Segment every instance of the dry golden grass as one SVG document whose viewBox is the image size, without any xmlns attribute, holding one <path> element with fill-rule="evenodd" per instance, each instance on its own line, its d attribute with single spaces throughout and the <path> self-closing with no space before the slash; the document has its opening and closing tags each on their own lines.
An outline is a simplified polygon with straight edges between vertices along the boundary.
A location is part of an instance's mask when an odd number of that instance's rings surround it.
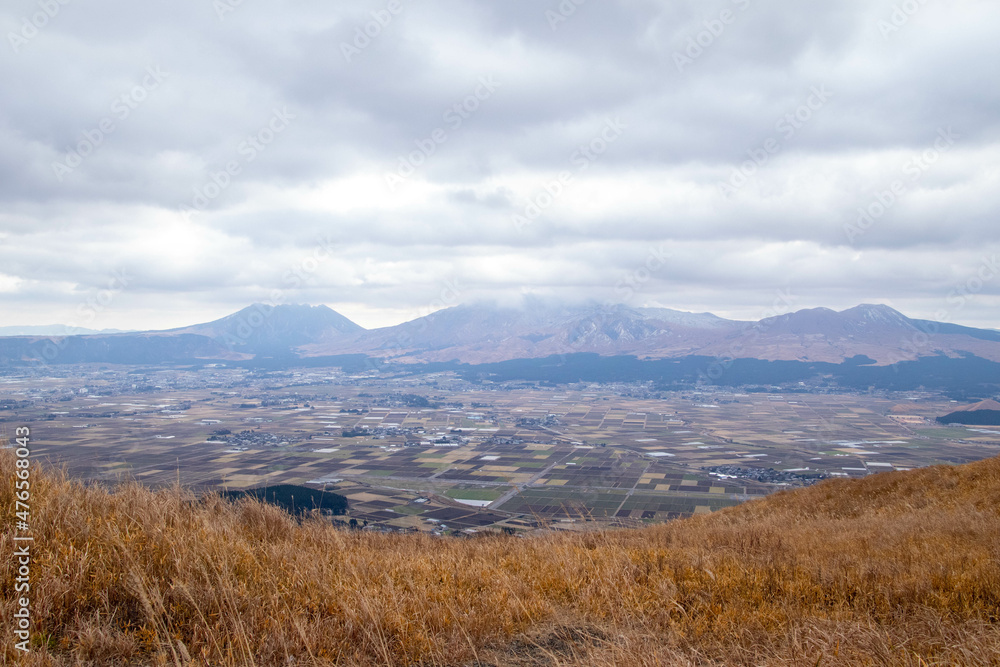
<svg viewBox="0 0 1000 667">
<path fill-rule="evenodd" d="M 155 493 L 135 485 L 109 490 L 79 485 L 52 471 L 33 471 L 32 504 L 35 559 L 32 574 L 33 652 L 26 658 L 12 649 L 13 577 L 13 457 L 3 451 L 0 506 L 8 509 L 0 521 L 1 661 L 33 665 L 118 664 L 191 665 L 726 665 L 1000 664 L 1000 460 L 879 475 L 859 481 L 836 481 L 780 494 L 708 516 L 635 531 L 545 535 L 527 539 L 494 536 L 466 540 L 343 532 L 317 520 L 299 524 L 274 508 L 245 500 L 234 506 L 214 497 L 199 502 L 179 488 Z"/>
</svg>

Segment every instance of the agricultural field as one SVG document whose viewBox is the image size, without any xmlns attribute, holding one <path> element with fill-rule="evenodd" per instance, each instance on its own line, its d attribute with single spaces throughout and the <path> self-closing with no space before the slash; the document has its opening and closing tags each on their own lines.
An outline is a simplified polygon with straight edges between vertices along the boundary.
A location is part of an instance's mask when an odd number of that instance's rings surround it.
<svg viewBox="0 0 1000 667">
<path fill-rule="evenodd" d="M 1000 429 L 937 426 L 933 420 L 956 406 L 945 398 L 928 394 L 885 395 L 735 392 L 712 389 L 660 393 L 645 385 L 576 385 L 545 387 L 527 383 L 470 383 L 450 373 L 380 376 L 376 372 L 353 376 L 334 368 L 275 372 L 219 367 L 193 369 L 79 366 L 0 376 L 0 439 L 21 424 L 31 426 L 37 459 L 65 468 L 73 478 L 110 483 L 133 480 L 155 487 L 177 483 L 200 490 L 239 490 L 283 483 L 330 489 L 349 498 L 348 518 L 374 529 L 443 533 L 550 528 L 570 531 L 609 525 L 633 526 L 709 512 L 784 488 L 807 485 L 826 477 L 861 477 L 879 472 L 982 459 L 1000 454 Z"/>
</svg>

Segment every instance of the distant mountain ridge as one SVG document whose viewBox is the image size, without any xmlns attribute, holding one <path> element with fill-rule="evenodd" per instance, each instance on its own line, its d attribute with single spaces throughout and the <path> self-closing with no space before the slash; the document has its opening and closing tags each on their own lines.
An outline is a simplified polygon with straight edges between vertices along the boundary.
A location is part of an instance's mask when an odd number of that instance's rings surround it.
<svg viewBox="0 0 1000 667">
<path fill-rule="evenodd" d="M 909 318 L 889 306 L 876 304 L 863 304 L 840 312 L 825 308 L 806 309 L 765 319 L 753 324 L 749 332 L 704 347 L 701 353 L 772 360 L 840 362 L 859 355 L 867 356 L 880 364 L 889 364 L 921 357 L 941 355 L 955 357 L 969 354 L 1000 362 L 1000 335 L 993 331 Z"/>
<path fill-rule="evenodd" d="M 255 304 L 218 320 L 171 330 L 55 337 L 37 335 L 0 339 L 0 363 L 22 363 L 42 359 L 58 363 L 86 361 L 114 362 L 118 358 L 170 361 L 187 360 L 246 360 L 263 357 L 289 359 L 358 354 L 401 363 L 458 362 L 475 364 L 583 353 L 651 359 L 672 359 L 695 356 L 729 359 L 838 363 L 867 358 L 871 364 L 885 365 L 926 357 L 974 357 L 1000 362 L 1000 332 L 909 318 L 887 305 L 863 304 L 840 312 L 825 308 L 805 309 L 752 322 L 730 320 L 708 313 L 693 313 L 663 308 L 638 308 L 620 304 L 569 304 L 529 297 L 516 307 L 484 302 L 458 305 L 394 326 L 367 330 L 326 306 Z"/>
<path fill-rule="evenodd" d="M 269 305 L 254 304 L 233 314 L 211 322 L 154 333 L 171 334 L 192 334 L 206 337 L 236 353 L 257 354 L 290 353 L 300 346 L 321 342 L 365 331 L 362 327 L 325 305 L 316 306 L 292 304 Z"/>
<path fill-rule="evenodd" d="M 127 333 L 134 330 L 104 329 L 99 330 L 73 326 L 56 324 L 55 325 L 0 326 L 0 337 L 13 336 L 52 336 L 85 335 L 119 333 Z"/>
<path fill-rule="evenodd" d="M 936 354 L 952 357 L 972 355 L 1000 362 L 1000 334 L 994 331 L 912 319 L 886 305 L 864 304 L 840 312 L 825 308 L 806 309 L 753 322 L 729 320 L 707 313 L 691 313 L 662 308 L 635 308 L 623 305 L 584 304 L 567 306 L 528 299 L 523 308 L 486 304 L 459 305 L 402 324 L 301 346 L 300 352 L 307 356 L 357 353 L 408 362 L 458 361 L 475 364 L 585 352 L 607 355 L 627 355 L 655 359 L 701 355 L 722 358 L 751 358 L 771 361 L 840 362 L 864 355 L 882 365 Z"/>
<path fill-rule="evenodd" d="M 683 355 L 699 348 L 703 339 L 716 337 L 738 328 L 742 323 L 724 319 L 708 313 L 696 314 L 662 308 L 647 309 L 616 305 L 590 304 L 568 305 L 527 298 L 522 307 L 501 306 L 488 303 L 465 304 L 442 310 L 400 325 L 367 331 L 351 337 L 332 339 L 303 346 L 302 352 L 307 355 L 362 353 L 411 361 L 446 361 L 457 360 L 474 363 L 582 352 L 595 352 L 606 355 L 629 354 L 648 355 L 652 354 Z"/>
</svg>

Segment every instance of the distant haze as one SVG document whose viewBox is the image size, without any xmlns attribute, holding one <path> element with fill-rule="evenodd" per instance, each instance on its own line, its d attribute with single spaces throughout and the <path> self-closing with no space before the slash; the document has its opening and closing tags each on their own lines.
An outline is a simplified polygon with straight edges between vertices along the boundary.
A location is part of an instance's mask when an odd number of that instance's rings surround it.
<svg viewBox="0 0 1000 667">
<path fill-rule="evenodd" d="M 177 0 L 57 2 L 13 0 L 0 7 L 4 54 L 0 62 L 0 326 L 62 325 L 92 329 L 164 329 L 217 320 L 253 302 L 325 304 L 366 328 L 399 324 L 444 308 L 486 299 L 510 304 L 524 295 L 709 313 L 748 321 L 816 306 L 842 310 L 864 303 L 886 304 L 912 317 L 989 328 L 1000 328 L 1000 168 L 1000 3 L 987 1 L 919 2 L 844 0 L 830 3 L 742 0 L 507 0 L 491 2 Z"/>
<path fill-rule="evenodd" d="M 119 333 L 124 330 L 115 329 L 95 330 L 78 327 L 71 327 L 63 325 L 47 325 L 19 326 L 0 326 L 0 336 L 53 336 L 76 335 L 84 335 L 102 333 Z"/>
</svg>

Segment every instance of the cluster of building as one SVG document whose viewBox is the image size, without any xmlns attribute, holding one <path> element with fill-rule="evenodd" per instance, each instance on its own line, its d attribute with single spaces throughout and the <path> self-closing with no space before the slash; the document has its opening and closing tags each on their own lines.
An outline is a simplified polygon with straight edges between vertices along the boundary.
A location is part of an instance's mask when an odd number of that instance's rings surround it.
<svg viewBox="0 0 1000 667">
<path fill-rule="evenodd" d="M 820 471 L 800 470 L 795 471 L 736 466 L 732 465 L 723 465 L 701 468 L 711 474 L 722 478 L 745 479 L 768 483 L 807 484 L 829 477 L 826 473 Z"/>
</svg>

